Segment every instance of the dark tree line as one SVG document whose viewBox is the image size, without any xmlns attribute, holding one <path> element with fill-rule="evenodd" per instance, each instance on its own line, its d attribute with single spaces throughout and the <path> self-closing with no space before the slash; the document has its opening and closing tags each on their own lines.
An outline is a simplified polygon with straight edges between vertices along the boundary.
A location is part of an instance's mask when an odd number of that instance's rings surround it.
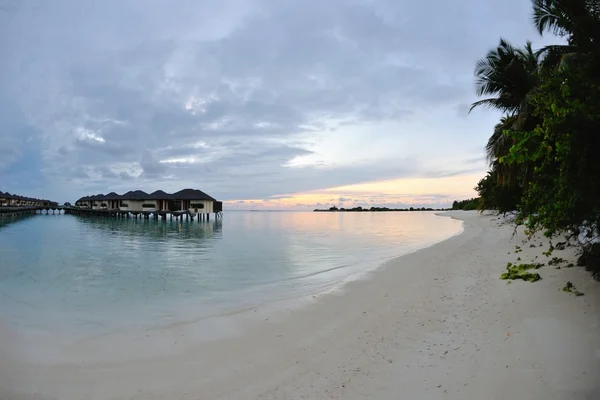
<svg viewBox="0 0 600 400">
<path fill-rule="evenodd" d="M 475 188 L 480 196 L 478 208 L 503 211 L 518 210 L 517 222 L 526 225 L 531 233 L 541 230 L 549 237 L 559 233 L 585 233 L 590 240 L 597 239 L 600 220 L 600 0 L 532 0 L 532 22 L 541 35 L 558 35 L 565 43 L 534 50 L 529 42 L 522 47 L 517 47 L 503 40 L 483 58 L 477 62 L 475 70 L 477 93 L 482 99 L 474 103 L 472 108 L 485 107 L 501 111 L 503 115 L 491 134 L 486 146 L 490 170 Z"/>
<path fill-rule="evenodd" d="M 454 201 L 452 205 L 452 210 L 475 210 L 479 209 L 480 198 L 473 198 L 471 199 L 464 200 L 458 201 Z"/>
</svg>

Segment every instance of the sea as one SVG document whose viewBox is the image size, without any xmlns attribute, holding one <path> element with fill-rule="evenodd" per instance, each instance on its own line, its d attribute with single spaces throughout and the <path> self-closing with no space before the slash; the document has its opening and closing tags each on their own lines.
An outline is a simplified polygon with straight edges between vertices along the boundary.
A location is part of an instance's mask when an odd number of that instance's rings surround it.
<svg viewBox="0 0 600 400">
<path fill-rule="evenodd" d="M 221 316 L 242 313 L 275 304 L 301 303 L 303 299 L 341 289 L 347 281 L 365 278 L 388 260 L 435 244 L 461 232 L 462 222 L 430 212 L 267 212 L 231 211 L 209 221 L 112 219 L 66 215 L 37 215 L 0 223 L 0 329 L 8 329 L 38 351 L 34 353 L 42 361 L 53 362 L 59 355 L 61 346 L 117 333 L 155 330 L 179 324 L 189 324 Z M 39 350 L 51 345 L 54 349 Z"/>
</svg>

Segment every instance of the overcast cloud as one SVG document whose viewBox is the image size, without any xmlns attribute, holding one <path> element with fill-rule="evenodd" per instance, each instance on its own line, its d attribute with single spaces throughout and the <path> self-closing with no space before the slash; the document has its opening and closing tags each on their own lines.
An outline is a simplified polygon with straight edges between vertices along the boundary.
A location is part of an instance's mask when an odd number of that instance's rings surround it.
<svg viewBox="0 0 600 400">
<path fill-rule="evenodd" d="M 468 106 L 474 99 L 473 64 L 503 36 L 520 45 L 528 38 L 541 43 L 529 21 L 530 2 L 522 0 L 484 1 L 332 0 L 273 1 L 235 0 L 207 1 L 195 0 L 165 1 L 0 0 L 0 189 L 69 202 L 85 194 L 112 191 L 199 188 L 222 200 L 262 199 L 372 181 L 408 178 L 432 178 L 485 172 L 482 147 L 498 115 L 480 110 L 467 117 Z"/>
</svg>

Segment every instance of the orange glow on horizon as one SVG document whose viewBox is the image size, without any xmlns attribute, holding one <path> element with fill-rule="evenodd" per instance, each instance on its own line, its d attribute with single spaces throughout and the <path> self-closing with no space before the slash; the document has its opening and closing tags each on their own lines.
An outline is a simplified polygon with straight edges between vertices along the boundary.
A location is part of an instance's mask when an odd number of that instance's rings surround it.
<svg viewBox="0 0 600 400">
<path fill-rule="evenodd" d="M 439 178 L 420 178 L 398 179 L 371 182 L 342 186 L 307 192 L 272 196 L 266 199 L 229 200 L 224 202 L 230 207 L 244 209 L 252 208 L 261 209 L 283 209 L 324 207 L 334 205 L 339 206 L 352 207 L 356 205 L 371 206 L 390 204 L 405 205 L 409 207 L 415 205 L 421 206 L 432 205 L 449 206 L 453 201 L 477 196 L 473 188 L 483 175 L 476 175 L 463 175 Z"/>
</svg>

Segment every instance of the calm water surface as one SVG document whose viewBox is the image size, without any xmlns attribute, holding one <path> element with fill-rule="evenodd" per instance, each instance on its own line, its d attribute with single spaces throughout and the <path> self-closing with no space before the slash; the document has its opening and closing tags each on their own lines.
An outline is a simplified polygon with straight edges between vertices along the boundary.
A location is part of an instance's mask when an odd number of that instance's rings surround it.
<svg viewBox="0 0 600 400">
<path fill-rule="evenodd" d="M 83 331 L 107 332 L 134 326 L 159 326 L 181 321 L 191 321 L 282 300 L 315 294 L 335 287 L 345 280 L 372 270 L 389 259 L 432 244 L 456 234 L 461 230 L 461 222 L 427 212 L 403 213 L 310 213 L 288 212 L 228 212 L 222 220 L 206 222 L 127 220 L 88 218 L 65 215 L 38 215 L 0 226 L 0 321 L 23 331 Z"/>
</svg>

